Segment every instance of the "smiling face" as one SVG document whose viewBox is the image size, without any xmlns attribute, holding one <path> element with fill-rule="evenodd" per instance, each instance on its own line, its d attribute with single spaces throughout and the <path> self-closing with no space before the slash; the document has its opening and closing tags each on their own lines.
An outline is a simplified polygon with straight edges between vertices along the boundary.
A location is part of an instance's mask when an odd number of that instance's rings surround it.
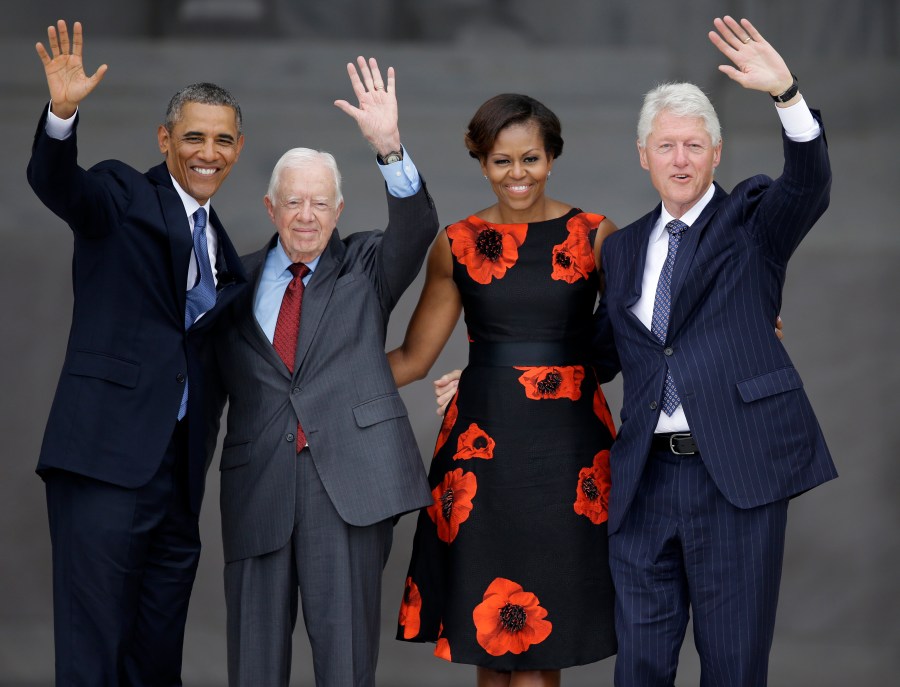
<svg viewBox="0 0 900 687">
<path fill-rule="evenodd" d="M 722 142 L 713 147 L 702 118 L 677 116 L 664 109 L 655 119 L 645 147 L 638 146 L 642 167 L 650 172 L 651 180 L 667 210 L 673 217 L 680 218 L 705 194 L 713 180 L 713 173 L 720 161 Z"/>
<path fill-rule="evenodd" d="M 283 249 L 292 262 L 311 262 L 323 252 L 335 228 L 343 207 L 343 201 L 336 202 L 336 190 L 333 172 L 323 163 L 313 163 L 307 166 L 295 168 L 286 167 L 281 172 L 274 199 L 266 195 L 264 201 L 270 217 L 278 232 Z"/>
<path fill-rule="evenodd" d="M 165 156 L 168 170 L 183 190 L 203 206 L 216 192 L 239 157 L 243 144 L 243 136 L 238 134 L 235 110 L 227 105 L 210 105 L 189 101 L 181 108 L 181 117 L 169 131 L 163 124 L 158 128 L 158 141 L 160 150 Z"/>
<path fill-rule="evenodd" d="M 499 132 L 492 147 L 481 164 L 483 174 L 487 177 L 498 200 L 500 214 L 506 219 L 521 223 L 543 218 L 543 207 L 546 182 L 553 165 L 553 159 L 547 154 L 538 126 L 533 121 L 508 126 Z"/>
</svg>

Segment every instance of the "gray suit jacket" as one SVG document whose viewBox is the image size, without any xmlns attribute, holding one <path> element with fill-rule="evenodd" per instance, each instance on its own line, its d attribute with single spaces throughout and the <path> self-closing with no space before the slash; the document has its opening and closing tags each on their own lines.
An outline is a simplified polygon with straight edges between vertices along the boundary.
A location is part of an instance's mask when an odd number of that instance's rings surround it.
<svg viewBox="0 0 900 687">
<path fill-rule="evenodd" d="M 342 240 L 335 230 L 305 290 L 294 374 L 290 375 L 258 324 L 253 311 L 254 296 L 268 251 L 275 245 L 277 235 L 261 250 L 242 259 L 253 289 L 246 289 L 220 321 L 209 361 L 215 373 L 211 387 L 217 398 L 211 420 L 216 428 L 224 401 L 228 399 L 227 429 L 220 464 L 223 543 L 226 562 L 265 554 L 283 548 L 292 533 L 295 510 L 295 472 L 298 458 L 293 438 L 299 416 L 308 440 L 311 457 L 337 512 L 350 525 L 365 526 L 432 503 L 424 467 L 403 401 L 399 395 L 384 353 L 387 320 L 401 295 L 416 276 L 439 226 L 435 208 L 424 185 L 415 196 L 400 199 L 388 194 L 389 221 L 387 230 L 355 233 Z"/>
</svg>

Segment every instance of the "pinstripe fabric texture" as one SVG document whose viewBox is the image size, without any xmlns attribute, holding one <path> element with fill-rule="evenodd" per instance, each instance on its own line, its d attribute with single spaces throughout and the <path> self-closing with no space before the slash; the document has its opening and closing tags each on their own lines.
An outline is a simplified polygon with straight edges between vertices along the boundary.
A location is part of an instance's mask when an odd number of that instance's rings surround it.
<svg viewBox="0 0 900 687">
<path fill-rule="evenodd" d="M 328 494 L 344 522 L 363 527 L 432 502 L 416 440 L 384 353 L 387 319 L 398 299 L 417 273 L 438 228 L 434 205 L 424 187 L 417 195 L 401 199 L 388 195 L 389 225 L 386 231 L 357 232 L 343 239 L 335 231 L 305 289 L 302 316 L 293 373 L 289 372 L 257 323 L 252 308 L 254 294 L 267 253 L 277 239 L 275 235 L 262 250 L 243 259 L 254 288 L 246 290 L 226 315 L 215 339 L 214 359 L 218 385 L 213 391 L 219 410 L 228 398 L 227 430 L 220 463 L 223 542 L 226 562 L 279 550 L 288 542 L 293 528 L 297 455 L 294 443 L 298 419 L 308 437 L 309 453 Z"/>
<path fill-rule="evenodd" d="M 774 180 L 762 174 L 743 181 L 729 194 L 717 185 L 714 197 L 681 241 L 672 279 L 672 306 L 667 343 L 674 353 L 666 357 L 663 346 L 629 309 L 638 300 L 649 231 L 660 214 L 660 207 L 604 241 L 603 264 L 606 279 L 605 310 L 609 322 L 599 322 L 597 327 L 611 326 L 623 373 L 624 397 L 620 430 L 612 451 L 612 488 L 609 531 L 616 531 L 635 494 L 656 422 L 667 368 L 671 372 L 705 464 L 717 486 L 731 503 L 743 509 L 790 497 L 835 477 L 836 471 L 801 380 L 781 342 L 773 335 L 773 324 L 780 309 L 788 259 L 828 204 L 831 177 L 824 134 L 812 142 L 796 143 L 784 136 L 785 164 L 782 176 Z"/>
<path fill-rule="evenodd" d="M 758 687 L 765 684 L 783 555 L 787 499 L 835 477 L 837 473 L 799 375 L 772 329 L 780 309 L 788 259 L 828 205 L 831 176 L 824 131 L 816 140 L 797 144 L 783 135 L 785 163 L 782 175 L 775 180 L 760 174 L 744 181 L 728 194 L 717 183 L 713 198 L 681 239 L 672 275 L 668 336 L 663 343 L 630 311 L 639 298 L 649 235 L 660 215 L 660 207 L 604 241 L 603 252 L 606 292 L 597 314 L 598 340 L 611 330 L 623 374 L 624 396 L 620 430 L 611 454 L 610 560 L 617 597 L 616 621 L 619 646 L 616 668 L 616 687 L 671 687 L 689 613 L 692 608 L 704 687 Z M 667 371 L 672 375 L 700 454 L 691 458 L 649 452 Z"/>
<path fill-rule="evenodd" d="M 220 500 L 228 611 L 229 674 L 233 685 L 282 684 L 290 663 L 290 631 L 294 619 L 283 612 L 296 608 L 298 589 L 308 618 L 318 685 L 373 685 L 378 646 L 381 575 L 390 543 L 391 517 L 431 504 L 431 495 L 418 446 L 384 352 L 388 315 L 418 272 L 438 228 L 436 210 L 423 182 L 418 194 L 402 199 L 387 194 L 389 222 L 387 230 L 355 233 L 342 240 L 335 229 L 303 293 L 302 314 L 291 371 L 257 323 L 252 304 L 266 258 L 278 238 L 276 234 L 263 249 L 243 260 L 253 284 L 224 316 L 213 349 L 215 420 L 228 399 L 227 431 L 222 451 Z M 258 628 L 271 621 L 259 612 L 274 601 L 278 606 L 275 627 Z M 308 448 L 296 453 L 298 421 L 308 438 Z M 261 650 L 261 633 L 274 644 Z"/>
<path fill-rule="evenodd" d="M 380 608 L 383 569 L 392 544 L 393 525 L 389 519 L 368 527 L 348 526 L 336 512 L 311 460 L 305 452 L 297 463 L 295 528 L 290 540 L 282 549 L 267 555 L 227 563 L 224 576 L 227 610 L 228 662 L 229 685 L 289 685 L 292 637 L 297 616 L 298 601 L 302 601 L 303 621 L 313 646 L 314 671 L 317 685 L 373 687 L 380 635 L 379 614 L 371 610 Z M 247 591 L 265 589 L 264 596 Z"/>
<path fill-rule="evenodd" d="M 616 586 L 616 627 L 619 644 L 615 681 L 617 687 L 671 687 L 674 683 L 678 658 L 690 611 L 693 615 L 694 640 L 701 659 L 701 687 L 759 687 L 766 684 L 769 652 L 772 642 L 782 564 L 788 501 L 782 500 L 752 509 L 737 509 L 722 496 L 699 457 L 684 457 L 655 453 L 650 456 L 633 508 L 616 534 L 610 537 L 610 564 Z"/>
</svg>

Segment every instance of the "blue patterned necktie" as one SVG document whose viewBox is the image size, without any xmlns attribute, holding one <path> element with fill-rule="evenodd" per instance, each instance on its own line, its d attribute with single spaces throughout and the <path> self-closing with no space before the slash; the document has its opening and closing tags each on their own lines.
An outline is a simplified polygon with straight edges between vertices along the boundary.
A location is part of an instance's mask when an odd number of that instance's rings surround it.
<svg viewBox="0 0 900 687">
<path fill-rule="evenodd" d="M 689 226 L 679 220 L 673 220 L 666 224 L 666 229 L 669 233 L 668 251 L 666 259 L 660 274 L 654 305 L 651 330 L 661 344 L 665 344 L 671 309 L 671 283 L 676 255 L 682 234 Z M 668 416 L 672 415 L 680 403 L 678 392 L 671 374 L 667 369 L 662 402 L 662 409 Z"/>
<path fill-rule="evenodd" d="M 186 293 L 185 322 L 185 330 L 189 329 L 199 317 L 213 307 L 216 301 L 216 286 L 210 263 L 206 234 L 207 218 L 205 209 L 201 207 L 194 213 L 193 248 L 198 267 L 199 278 L 197 283 Z M 188 380 L 186 379 L 183 395 L 177 417 L 180 421 L 186 415 L 188 394 Z"/>
</svg>

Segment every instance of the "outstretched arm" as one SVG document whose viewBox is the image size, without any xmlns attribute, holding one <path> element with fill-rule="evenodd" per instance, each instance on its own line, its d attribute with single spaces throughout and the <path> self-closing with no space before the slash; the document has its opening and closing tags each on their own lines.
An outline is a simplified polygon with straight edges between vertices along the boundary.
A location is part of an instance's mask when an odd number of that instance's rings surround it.
<svg viewBox="0 0 900 687">
<path fill-rule="evenodd" d="M 353 89 L 359 104 L 355 107 L 345 100 L 337 100 L 333 103 L 340 109 L 355 119 L 363 135 L 378 155 L 384 156 L 391 152 L 400 151 L 400 137 L 398 123 L 398 108 L 396 96 L 395 75 L 393 67 L 388 68 L 386 86 L 375 58 L 369 58 L 368 62 L 360 55 L 357 59 L 358 70 L 352 63 L 347 63 L 347 69 Z"/>
<path fill-rule="evenodd" d="M 460 295 L 452 276 L 452 257 L 447 236 L 441 232 L 435 241 L 429 254 L 425 284 L 410 322 L 402 345 L 388 353 L 388 360 L 398 387 L 424 377 L 437 359 L 450 336 L 459 318 L 462 308 Z"/>
<path fill-rule="evenodd" d="M 51 99 L 51 111 L 60 118 L 67 119 L 75 113 L 79 104 L 101 81 L 107 70 L 107 64 L 101 65 L 92 76 L 88 77 L 85 73 L 82 60 L 83 44 L 82 26 L 79 21 L 74 23 L 71 44 L 65 20 L 59 20 L 56 27 L 48 26 L 48 43 L 50 54 L 40 41 L 34 46 L 44 66 Z"/>
<path fill-rule="evenodd" d="M 793 77 L 783 58 L 763 37 L 748 19 L 742 19 L 738 22 L 730 16 L 714 19 L 715 30 L 708 33 L 711 42 L 735 65 L 720 65 L 719 70 L 747 89 L 763 91 L 775 96 L 783 94 L 792 86 Z M 798 93 L 785 103 L 778 103 L 779 107 L 787 107 L 796 103 L 801 98 Z"/>
</svg>

